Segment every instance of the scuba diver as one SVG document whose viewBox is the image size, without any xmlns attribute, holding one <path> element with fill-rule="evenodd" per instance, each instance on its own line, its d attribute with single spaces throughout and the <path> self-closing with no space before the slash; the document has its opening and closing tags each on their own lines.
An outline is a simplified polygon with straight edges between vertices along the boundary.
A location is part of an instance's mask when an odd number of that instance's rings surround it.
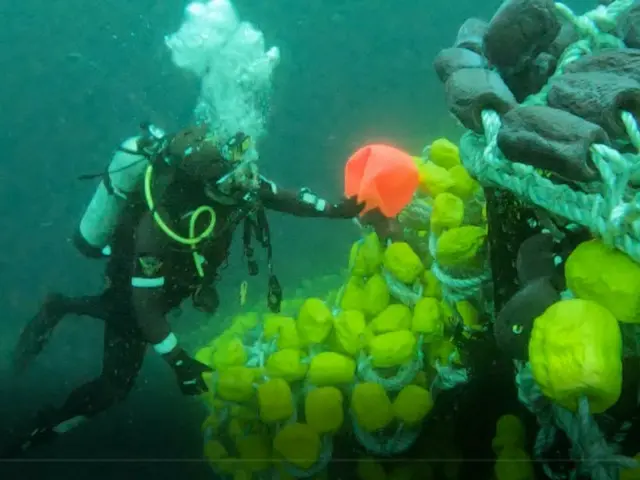
<svg viewBox="0 0 640 480">
<path fill-rule="evenodd" d="M 28 434 L 14 441 L 4 457 L 18 456 L 31 446 L 49 441 L 86 419 L 92 417 L 125 398 L 131 390 L 141 368 L 148 344 L 164 358 L 175 373 L 179 387 L 184 395 L 198 395 L 208 390 L 201 374 L 212 370 L 188 354 L 180 345 L 167 320 L 167 314 L 190 296 L 195 307 L 213 313 L 218 305 L 216 281 L 228 258 L 234 232 L 242 223 L 244 248 L 251 276 L 259 272 L 252 245 L 254 239 L 265 248 L 269 274 L 268 305 L 271 311 L 279 312 L 283 292 L 273 271 L 269 229 L 265 209 L 273 210 L 301 217 L 351 219 L 362 210 L 353 200 L 346 200 L 334 205 L 305 189 L 295 192 L 284 190 L 258 173 L 257 154 L 250 138 L 240 132 L 222 146 L 208 133 L 205 125 L 192 126 L 169 136 L 150 125 L 143 125 L 143 134 L 127 140 L 117 150 L 81 221 L 74 239 L 75 246 L 87 257 L 107 258 L 105 291 L 98 295 L 75 298 L 51 293 L 21 333 L 13 358 L 16 371 L 24 370 L 43 349 L 57 324 L 69 314 L 93 317 L 104 321 L 104 335 L 102 372 L 96 379 L 73 390 L 60 408 L 48 407 L 37 414 Z"/>
</svg>

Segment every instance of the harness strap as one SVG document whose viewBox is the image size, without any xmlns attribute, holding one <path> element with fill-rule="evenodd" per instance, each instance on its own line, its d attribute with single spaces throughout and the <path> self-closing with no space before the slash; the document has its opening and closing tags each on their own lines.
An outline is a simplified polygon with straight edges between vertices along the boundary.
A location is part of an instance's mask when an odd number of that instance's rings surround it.
<svg viewBox="0 0 640 480">
<path fill-rule="evenodd" d="M 273 274 L 273 268 L 272 261 L 273 251 L 272 247 L 270 229 L 265 209 L 262 207 L 256 212 L 257 218 L 257 223 L 256 227 L 258 240 L 262 246 L 266 249 L 268 266 L 270 274 Z"/>
<path fill-rule="evenodd" d="M 254 249 L 252 245 L 252 239 L 255 238 L 266 251 L 269 271 L 273 275 L 273 268 L 272 261 L 273 251 L 271 241 L 270 229 L 264 207 L 260 207 L 255 212 L 255 219 L 250 215 L 245 218 L 244 222 L 243 239 L 244 253 L 249 263 L 254 262 Z"/>
<path fill-rule="evenodd" d="M 255 212 L 255 220 L 251 214 L 245 218 L 244 223 L 243 242 L 245 255 L 248 261 L 249 274 L 253 276 L 258 273 L 258 268 L 257 263 L 254 258 L 254 250 L 251 244 L 253 238 L 256 238 L 261 245 L 266 251 L 269 274 L 267 303 L 270 310 L 275 313 L 279 313 L 283 296 L 282 292 L 282 288 L 274 272 L 272 259 L 273 253 L 270 230 L 266 213 L 264 207 L 260 206 Z"/>
<path fill-rule="evenodd" d="M 254 249 L 252 245 L 252 239 L 256 233 L 256 226 L 250 214 L 244 218 L 243 233 L 243 242 L 244 254 L 247 260 L 248 264 L 249 275 L 254 276 L 258 274 L 258 265 L 254 258 Z"/>
</svg>

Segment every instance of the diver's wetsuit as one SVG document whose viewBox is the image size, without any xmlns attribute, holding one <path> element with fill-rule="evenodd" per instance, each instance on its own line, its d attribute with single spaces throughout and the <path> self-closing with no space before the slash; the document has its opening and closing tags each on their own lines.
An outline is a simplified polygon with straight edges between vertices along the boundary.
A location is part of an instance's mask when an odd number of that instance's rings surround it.
<svg viewBox="0 0 640 480">
<path fill-rule="evenodd" d="M 76 298 L 52 295 L 22 333 L 16 354 L 17 367 L 24 366 L 41 351 L 50 333 L 65 314 L 85 315 L 105 320 L 103 368 L 98 378 L 75 389 L 60 409 L 48 411 L 37 419 L 38 425 L 28 438 L 29 443 L 55 435 L 56 427 L 71 419 L 91 417 L 125 398 L 132 388 L 142 365 L 147 345 L 153 345 L 156 351 L 166 357 L 180 349 L 165 315 L 200 289 L 213 296 L 207 300 L 209 311 L 217 306 L 214 284 L 220 269 L 227 261 L 234 231 L 238 226 L 262 207 L 303 217 L 352 218 L 360 209 L 350 200 L 335 206 L 313 195 L 281 190 L 273 183 L 261 177 L 259 188 L 252 200 L 228 205 L 213 201 L 205 196 L 201 185 L 179 182 L 179 188 L 170 188 L 158 211 L 175 231 L 185 231 L 189 213 L 204 204 L 214 207 L 217 219 L 213 237 L 197 245 L 198 253 L 203 261 L 204 279 L 198 276 L 191 248 L 178 244 L 158 227 L 151 213 L 139 205 L 131 207 L 124 217 L 115 233 L 111 256 L 106 269 L 107 287 L 101 295 Z M 196 233 L 205 229 L 208 216 L 205 212 L 196 228 Z M 183 393 L 188 385 L 180 384 Z"/>
</svg>

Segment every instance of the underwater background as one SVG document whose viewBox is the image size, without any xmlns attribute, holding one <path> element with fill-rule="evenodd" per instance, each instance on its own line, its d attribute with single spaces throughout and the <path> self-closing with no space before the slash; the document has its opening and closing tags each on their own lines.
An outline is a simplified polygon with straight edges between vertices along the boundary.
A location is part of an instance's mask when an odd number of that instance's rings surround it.
<svg viewBox="0 0 640 480">
<path fill-rule="evenodd" d="M 101 321 L 70 317 L 63 322 L 34 366 L 20 377 L 10 369 L 10 353 L 19 332 L 49 290 L 88 295 L 101 289 L 103 263 L 82 258 L 68 241 L 97 184 L 76 179 L 79 175 L 103 171 L 119 141 L 136 133 L 140 122 L 148 120 L 172 132 L 190 121 L 199 88 L 198 80 L 175 67 L 162 38 L 179 27 L 186 2 L 181 0 L 110 2 L 24 0 L 0 3 L 0 207 L 0 425 L 0 445 L 10 430 L 45 404 L 60 403 L 72 388 L 99 373 L 102 345 Z M 235 1 L 240 16 L 262 30 L 267 44 L 279 46 L 282 57 L 274 76 L 273 106 L 267 136 L 260 146 L 262 172 L 285 187 L 307 187 L 331 200 L 341 197 L 343 163 L 361 144 L 386 140 L 416 154 L 432 139 L 445 136 L 456 142 L 460 131 L 447 112 L 441 86 L 431 66 L 434 56 L 453 41 L 459 25 L 470 16 L 489 19 L 501 1 L 455 1 L 274 0 L 267 2 Z M 60 439 L 56 445 L 33 452 L 30 463 L 0 463 L 0 478 L 107 478 L 202 479 L 214 477 L 203 458 L 200 426 L 204 413 L 199 400 L 181 397 L 172 372 L 156 355 L 149 354 L 138 383 L 128 400 Z M 349 247 L 360 233 L 352 223 L 297 219 L 271 213 L 275 265 L 287 297 L 304 284 L 305 294 L 321 294 L 328 285 L 312 281 L 318 277 L 335 276 L 337 285 L 347 262 Z M 192 351 L 198 344 L 202 321 L 214 329 L 240 310 L 237 291 L 241 281 L 249 280 L 248 307 L 265 300 L 265 276 L 248 280 L 238 244 L 220 285 L 222 307 L 210 320 L 188 310 L 171 322 Z M 579 12 L 593 7 L 594 1 L 567 2 Z"/>
</svg>

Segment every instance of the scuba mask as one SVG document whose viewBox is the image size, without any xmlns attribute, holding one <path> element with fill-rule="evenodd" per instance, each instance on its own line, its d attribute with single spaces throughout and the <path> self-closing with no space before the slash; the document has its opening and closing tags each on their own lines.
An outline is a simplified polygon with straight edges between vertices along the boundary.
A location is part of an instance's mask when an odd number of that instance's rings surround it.
<svg viewBox="0 0 640 480">
<path fill-rule="evenodd" d="M 221 149 L 221 153 L 226 160 L 232 163 L 236 164 L 242 161 L 247 152 L 252 149 L 253 145 L 252 138 L 242 132 L 238 132 L 225 143 Z"/>
<path fill-rule="evenodd" d="M 242 133 L 236 133 L 221 149 L 222 155 L 229 164 L 231 169 L 228 173 L 216 181 L 215 185 L 215 189 L 226 195 L 244 194 L 257 190 L 259 186 L 259 175 L 257 163 L 258 155 L 252 140 L 250 137 Z"/>
</svg>

